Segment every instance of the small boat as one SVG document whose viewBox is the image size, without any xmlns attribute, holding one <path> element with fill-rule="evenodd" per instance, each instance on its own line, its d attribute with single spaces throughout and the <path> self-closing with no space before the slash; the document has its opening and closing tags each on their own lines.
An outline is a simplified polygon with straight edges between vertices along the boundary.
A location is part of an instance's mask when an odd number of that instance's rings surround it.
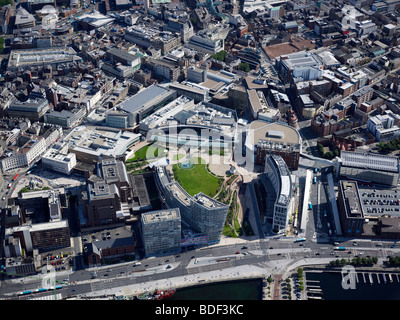
<svg viewBox="0 0 400 320">
<path fill-rule="evenodd" d="M 147 292 L 147 291 L 143 293 L 138 295 L 137 298 L 140 300 L 163 300 L 171 297 L 175 294 L 176 290 L 177 289 L 170 289 L 162 291 L 156 289 L 154 292 Z"/>
</svg>

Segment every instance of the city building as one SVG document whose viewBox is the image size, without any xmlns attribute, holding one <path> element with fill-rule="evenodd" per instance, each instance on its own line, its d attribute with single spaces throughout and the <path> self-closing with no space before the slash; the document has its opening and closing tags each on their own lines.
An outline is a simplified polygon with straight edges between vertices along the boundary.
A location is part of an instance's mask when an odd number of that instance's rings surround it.
<svg viewBox="0 0 400 320">
<path fill-rule="evenodd" d="M 11 7 L 12 9 L 11 3 L 0 8 L 0 32 L 4 34 L 6 34 L 7 33 L 11 15 Z"/>
<path fill-rule="evenodd" d="M 67 144 L 59 145 L 61 144 L 56 144 L 51 148 L 47 152 L 43 154 L 42 159 L 42 165 L 43 167 L 51 170 L 69 175 L 71 174 L 73 169 L 77 163 L 76 159 L 76 155 L 73 153 L 68 153 Z"/>
<path fill-rule="evenodd" d="M 28 253 L 32 253 L 36 249 L 40 252 L 46 252 L 63 248 L 67 248 L 71 246 L 70 233 L 68 222 L 68 220 L 62 220 L 62 221 L 39 223 L 30 225 L 23 225 L 7 229 L 5 235 L 7 239 L 11 236 L 20 239 L 21 247 L 23 249 Z"/>
<path fill-rule="evenodd" d="M 269 104 L 262 91 L 258 91 L 253 89 L 251 90 L 247 90 L 248 98 L 248 103 L 250 111 L 252 115 L 253 119 L 263 120 L 267 122 L 274 122 L 279 120 L 281 114 L 279 110 Z"/>
<path fill-rule="evenodd" d="M 158 188 L 162 195 L 162 196 L 169 208 L 179 208 L 182 220 L 182 221 L 192 229 L 202 234 L 207 237 L 206 244 L 214 244 L 219 243 L 226 217 L 228 212 L 229 206 L 218 201 L 202 193 L 200 193 L 192 197 L 181 187 L 179 183 L 171 179 L 165 167 L 163 166 L 156 167 L 156 180 Z M 204 245 L 204 237 L 198 237 L 196 243 L 196 239 L 193 239 L 192 245 Z"/>
<path fill-rule="evenodd" d="M 65 136 L 63 140 L 68 143 L 68 148 L 69 152 L 75 153 L 76 157 L 78 161 L 90 164 L 96 163 L 102 156 L 125 157 L 128 149 L 140 141 L 140 135 L 129 131 L 122 131 L 116 128 L 112 128 L 104 126 L 99 127 L 82 125 L 75 128 L 67 135 Z"/>
<path fill-rule="evenodd" d="M 110 16 L 104 15 L 99 12 L 95 10 L 91 11 L 93 12 L 85 13 L 77 17 L 77 20 L 79 24 L 83 30 L 92 30 L 109 25 L 114 22 L 115 18 L 114 18 Z"/>
<path fill-rule="evenodd" d="M 71 64 L 74 62 L 81 62 L 82 58 L 78 56 L 75 50 L 71 47 L 56 47 L 54 45 L 51 49 L 47 48 L 26 49 L 20 50 L 12 50 L 9 57 L 8 61 L 7 70 L 12 71 L 21 68 L 25 69 L 29 69 L 33 66 L 44 67 L 50 65 L 56 69 L 57 66 L 63 64 Z"/>
<path fill-rule="evenodd" d="M 159 78 L 173 82 L 174 82 L 178 81 L 181 77 L 181 70 L 180 66 L 172 62 L 165 59 L 158 59 L 148 58 L 145 64 L 145 65 L 148 69 L 152 71 L 152 74 L 154 78 Z"/>
<path fill-rule="evenodd" d="M 187 80 L 188 82 L 201 83 L 206 81 L 207 79 L 207 71 L 206 69 L 202 69 L 192 66 L 188 68 L 187 69 Z"/>
<path fill-rule="evenodd" d="M 381 142 L 391 140 L 397 137 L 400 133 L 400 116 L 394 113 L 390 110 L 386 110 L 384 114 L 371 117 L 368 118 L 367 125 L 367 129 L 375 136 L 376 140 Z"/>
<path fill-rule="evenodd" d="M 25 117 L 33 122 L 41 120 L 46 113 L 49 109 L 49 103 L 47 99 L 39 98 L 35 99 L 29 99 L 25 101 L 20 101 L 16 100 L 11 102 L 7 110 L 8 117 L 20 118 Z"/>
<path fill-rule="evenodd" d="M 126 128 L 121 126 L 128 124 L 128 127 L 133 127 L 139 124 L 140 121 L 157 110 L 175 99 L 177 95 L 175 91 L 159 85 L 152 85 L 144 89 L 116 106 L 112 111 L 117 111 L 121 113 L 127 114 L 128 119 L 126 117 L 115 119 L 112 117 L 117 114 L 107 115 L 106 122 L 107 125 L 111 125 L 113 120 L 114 121 L 118 120 L 123 121 L 123 124 L 119 124 L 118 128 Z"/>
<path fill-rule="evenodd" d="M 132 42 L 138 45 L 144 49 L 149 49 L 147 48 L 152 47 L 157 50 L 161 50 L 161 54 L 166 54 L 173 49 L 177 47 L 181 44 L 181 38 L 180 34 L 174 32 L 166 31 L 161 31 L 152 26 L 146 25 L 136 25 L 129 27 L 124 36 L 125 40 Z"/>
<path fill-rule="evenodd" d="M 339 184 L 339 192 L 337 200 L 338 211 L 340 215 L 341 230 L 343 231 L 346 236 L 361 236 L 363 233 L 363 227 L 365 220 L 364 212 L 359 191 L 357 181 L 345 181 L 341 180 Z"/>
<path fill-rule="evenodd" d="M 31 135 L 33 136 L 25 135 L 19 137 L 22 145 L 18 148 L 11 151 L 7 153 L 4 157 L 0 158 L 0 165 L 4 173 L 5 172 L 19 168 L 23 168 L 29 165 L 40 158 L 47 149 L 55 143 L 63 134 L 61 127 L 51 127 L 44 130 L 46 131 L 41 135 Z"/>
<path fill-rule="evenodd" d="M 233 145 L 236 136 L 238 119 L 235 111 L 221 106 L 206 102 L 195 104 L 193 100 L 185 96 L 181 96 L 142 121 L 139 127 L 142 134 L 146 134 L 147 141 L 156 141 L 166 146 L 184 146 L 188 148 L 215 148 L 229 152 Z"/>
<path fill-rule="evenodd" d="M 71 110 L 63 110 L 59 111 L 49 110 L 44 114 L 44 121 L 45 123 L 57 125 L 67 129 L 70 129 L 78 125 L 86 114 L 86 108 L 80 108 L 76 107 Z"/>
<path fill-rule="evenodd" d="M 302 140 L 298 131 L 294 128 L 283 123 L 278 122 L 272 123 L 257 120 L 250 123 L 249 130 L 247 135 L 245 144 L 246 148 L 246 155 L 254 157 L 254 163 L 261 165 L 265 165 L 267 155 L 277 155 L 281 156 L 290 170 L 297 170 L 302 146 Z"/>
<path fill-rule="evenodd" d="M 125 258 L 128 256 L 135 256 L 136 252 L 136 240 L 133 233 L 125 227 L 109 228 L 93 233 L 92 235 L 95 239 L 87 237 L 85 239 L 85 256 L 90 267 L 100 266 L 105 263 L 111 263 L 116 260 Z"/>
<path fill-rule="evenodd" d="M 399 175 L 400 169 L 398 157 L 385 156 L 376 154 L 345 151 L 341 151 L 339 160 L 337 164 L 336 172 L 337 176 L 345 177 L 345 178 L 369 184 L 377 184 L 382 185 L 397 186 L 399 179 Z"/>
<path fill-rule="evenodd" d="M 356 103 L 358 108 L 361 104 L 365 102 L 369 102 L 372 98 L 374 90 L 371 87 L 367 86 L 365 87 L 363 87 L 354 93 L 351 96 Z"/>
<path fill-rule="evenodd" d="M 35 17 L 24 8 L 21 6 L 16 10 L 14 26 L 18 29 L 24 29 L 33 27 L 36 25 L 36 21 Z"/>
<path fill-rule="evenodd" d="M 267 155 L 265 161 L 265 173 L 260 175 L 259 178 L 264 185 L 264 187 L 268 194 L 266 206 L 267 210 L 264 222 L 269 221 L 272 225 L 273 230 L 277 232 L 285 230 L 288 225 L 290 217 L 293 211 L 293 183 L 292 178 L 288 167 L 281 156 L 273 155 Z M 268 205 L 270 201 L 274 203 L 272 207 Z M 272 189 L 268 187 L 272 185 Z"/>
<path fill-rule="evenodd" d="M 277 58 L 275 64 L 276 69 L 284 80 L 297 82 L 302 81 L 314 80 L 322 76 L 323 65 L 317 57 L 313 53 L 305 51 L 294 53 L 286 55 L 282 55 Z"/>
<path fill-rule="evenodd" d="M 186 45 L 187 47 L 202 53 L 207 54 L 214 54 L 222 50 L 224 50 L 224 41 L 223 39 L 215 38 L 210 35 L 207 33 L 204 33 L 200 34 L 196 34 L 191 37 L 189 41 Z"/>
<path fill-rule="evenodd" d="M 117 212 L 121 210 L 121 200 L 119 196 L 117 186 L 114 184 L 109 185 L 107 182 L 101 179 L 95 178 L 86 182 L 87 190 L 81 193 L 85 211 L 84 214 L 86 219 L 85 224 L 81 227 L 97 227 L 111 225 L 115 224 L 120 221 L 117 216 Z"/>
<path fill-rule="evenodd" d="M 141 58 L 139 55 L 135 55 L 125 51 L 112 47 L 111 48 L 107 48 L 106 54 L 106 58 L 110 59 L 113 63 L 119 62 L 123 64 L 134 68 L 134 72 L 140 68 L 141 62 Z"/>
<path fill-rule="evenodd" d="M 195 86 L 191 85 L 191 84 L 187 82 L 185 83 L 173 83 L 168 87 L 176 91 L 178 96 L 184 95 L 192 99 L 197 103 L 204 101 L 208 101 L 209 99 L 208 91 L 206 88 L 202 88 Z"/>
<path fill-rule="evenodd" d="M 146 212 L 141 215 L 141 234 L 146 257 L 164 255 L 175 254 L 180 253 L 181 247 L 181 218 L 179 208 L 172 208 L 156 211 Z"/>
</svg>

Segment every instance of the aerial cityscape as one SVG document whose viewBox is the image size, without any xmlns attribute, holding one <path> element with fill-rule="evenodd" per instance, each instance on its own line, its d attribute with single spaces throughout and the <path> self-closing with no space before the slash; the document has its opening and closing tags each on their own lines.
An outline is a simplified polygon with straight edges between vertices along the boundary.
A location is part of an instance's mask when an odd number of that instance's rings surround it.
<svg viewBox="0 0 400 320">
<path fill-rule="evenodd" d="M 400 299 L 400 35 L 400 0 L 0 0 L 0 300 L 198 300 L 210 286 L 208 300 L 273 300 Z M 210 304 L 203 314 L 243 314 L 241 304 L 215 310 Z M 155 314 L 188 316 L 193 310 L 169 310 L 161 308 Z M 231 284 L 237 289 L 222 289 Z"/>
</svg>

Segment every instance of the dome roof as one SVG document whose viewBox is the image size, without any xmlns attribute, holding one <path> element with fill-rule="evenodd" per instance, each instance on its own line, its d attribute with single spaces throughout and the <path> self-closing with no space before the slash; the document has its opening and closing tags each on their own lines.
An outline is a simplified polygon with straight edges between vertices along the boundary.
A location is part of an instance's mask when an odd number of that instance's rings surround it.
<svg viewBox="0 0 400 320">
<path fill-rule="evenodd" d="M 49 5 L 45 5 L 41 10 L 41 13 L 44 14 L 55 14 L 56 12 L 56 10 L 54 6 Z"/>
</svg>

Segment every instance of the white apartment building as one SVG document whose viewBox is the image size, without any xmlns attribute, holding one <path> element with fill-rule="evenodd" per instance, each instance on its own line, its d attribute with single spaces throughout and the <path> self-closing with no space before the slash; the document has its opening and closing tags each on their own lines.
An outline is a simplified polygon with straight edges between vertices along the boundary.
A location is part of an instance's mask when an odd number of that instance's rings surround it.
<svg viewBox="0 0 400 320">
<path fill-rule="evenodd" d="M 187 45 L 190 48 L 203 53 L 208 54 L 214 54 L 224 49 L 224 40 L 222 39 L 216 39 L 208 38 L 206 35 L 202 36 L 197 35 L 193 35 L 190 39 Z"/>
<path fill-rule="evenodd" d="M 47 150 L 48 147 L 55 143 L 58 138 L 62 136 L 62 130 L 60 127 L 54 129 L 52 128 L 46 131 L 43 136 L 36 137 L 23 146 L 19 151 L 11 155 L 0 160 L 0 164 L 3 171 L 4 172 L 18 168 L 22 168 L 28 166 Z"/>
<path fill-rule="evenodd" d="M 72 170 L 76 165 L 77 162 L 75 153 L 62 153 L 59 149 L 55 148 L 51 148 L 43 155 L 42 159 L 42 163 L 43 167 L 45 167 L 54 171 L 60 172 L 68 175 L 71 174 Z"/>
<path fill-rule="evenodd" d="M 29 165 L 33 160 L 44 152 L 46 148 L 46 141 L 42 136 L 30 142 L 30 144 L 21 150 L 17 153 L 1 160 L 1 165 L 3 172 L 18 168 L 21 168 Z"/>
<path fill-rule="evenodd" d="M 273 209 L 271 207 L 272 219 L 272 225 L 274 230 L 279 231 L 284 230 L 288 225 L 290 216 L 293 210 L 293 184 L 289 169 L 281 156 L 274 155 L 266 156 L 265 167 L 265 174 L 260 176 L 262 182 L 266 185 L 265 179 L 269 180 L 269 182 L 273 187 L 273 193 L 275 193 L 275 201 Z"/>
<path fill-rule="evenodd" d="M 146 256 L 162 255 L 169 254 L 175 254 L 180 252 L 181 238 L 181 220 L 180 211 L 177 207 L 176 208 L 168 209 L 143 213 L 141 216 L 141 222 L 142 238 Z"/>
<path fill-rule="evenodd" d="M 390 110 L 386 110 L 384 115 L 378 115 L 369 118 L 367 124 L 367 128 L 375 137 L 377 141 L 384 141 L 392 138 L 400 134 L 400 127 L 396 123 L 400 123 L 400 116 L 394 113 Z"/>
</svg>

